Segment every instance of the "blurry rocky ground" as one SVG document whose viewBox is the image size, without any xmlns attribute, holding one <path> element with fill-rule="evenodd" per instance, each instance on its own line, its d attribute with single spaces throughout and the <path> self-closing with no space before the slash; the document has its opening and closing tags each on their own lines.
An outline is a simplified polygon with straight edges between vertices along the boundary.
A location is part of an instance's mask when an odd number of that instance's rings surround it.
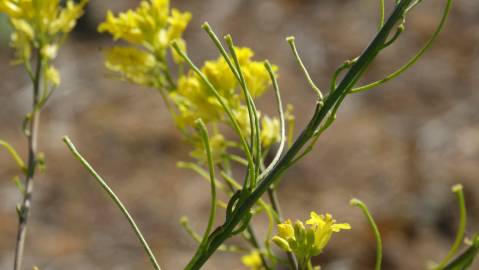
<svg viewBox="0 0 479 270">
<path fill-rule="evenodd" d="M 403 76 L 371 92 L 348 97 L 335 124 L 321 139 L 316 150 L 286 174 L 280 188 L 280 196 L 286 217 L 305 219 L 310 210 L 333 213 L 339 221 L 351 222 L 354 230 L 337 235 L 319 260 L 325 270 L 373 269 L 375 245 L 370 230 L 360 212 L 348 205 L 350 197 L 358 197 L 368 203 L 383 233 L 385 249 L 384 270 L 424 269 L 427 262 L 444 256 L 452 242 L 457 224 L 457 205 L 450 188 L 456 182 L 464 183 L 469 210 L 469 235 L 479 230 L 479 106 L 479 1 L 457 0 L 446 28 L 440 39 L 418 64 Z M 208 186 L 196 175 L 176 168 L 176 161 L 188 159 L 189 148 L 181 140 L 157 92 L 109 79 L 103 67 L 101 48 L 112 44 L 108 37 L 97 34 L 95 29 L 107 9 L 122 10 L 136 5 L 138 1 L 92 1 L 77 30 L 61 50 L 57 64 L 61 71 L 62 84 L 42 116 L 40 148 L 47 158 L 47 172 L 37 179 L 26 252 L 26 266 L 37 265 L 42 269 L 98 270 L 149 269 L 148 261 L 125 220 L 92 179 L 71 156 L 60 140 L 67 133 L 91 162 L 111 184 L 136 218 L 156 253 L 164 269 L 181 269 L 193 253 L 195 245 L 178 225 L 181 215 L 188 215 L 198 230 L 204 228 L 209 204 Z M 206 19 L 220 34 L 231 33 L 239 44 L 252 47 L 260 59 L 267 58 L 280 67 L 280 82 L 284 99 L 295 106 L 299 130 L 313 112 L 314 97 L 290 53 L 285 37 L 295 34 L 300 51 L 315 80 L 325 89 L 336 66 L 360 53 L 374 34 L 377 26 L 377 1 L 333 0 L 182 0 L 172 4 L 195 15 L 186 35 L 190 53 L 196 61 L 213 58 L 218 54 L 199 26 Z M 8 65 L 12 54 L 7 44 L 7 34 L 4 26 L 1 35 L 0 66 L 0 136 L 25 153 L 25 140 L 21 135 L 20 124 L 30 105 L 31 88 L 23 69 Z M 407 31 L 398 43 L 381 55 L 365 77 L 363 83 L 376 79 L 396 68 L 418 49 L 434 30 L 445 1 L 425 1 L 408 19 Z M 18 171 L 5 152 L 0 152 L 0 269 L 11 269 L 16 223 L 15 205 L 20 198 L 11 179 Z M 243 269 L 237 256 L 217 253 L 204 269 Z M 274 113 L 273 95 L 266 95 L 259 104 L 263 110 Z M 264 227 L 260 218 L 258 227 Z"/>
</svg>

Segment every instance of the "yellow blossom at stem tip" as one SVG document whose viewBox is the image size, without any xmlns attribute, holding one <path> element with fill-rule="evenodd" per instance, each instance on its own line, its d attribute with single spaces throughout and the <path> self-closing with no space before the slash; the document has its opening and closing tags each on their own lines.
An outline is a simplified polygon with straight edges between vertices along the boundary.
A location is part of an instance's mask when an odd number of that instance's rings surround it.
<svg viewBox="0 0 479 270">
<path fill-rule="evenodd" d="M 264 270 L 264 269 L 259 251 L 258 250 L 254 250 L 249 254 L 244 256 L 243 255 L 241 259 L 243 264 L 248 267 L 252 270 Z"/>
<path fill-rule="evenodd" d="M 290 219 L 285 221 L 285 222 L 278 225 L 278 235 L 274 236 L 272 240 L 280 248 L 288 252 L 292 252 L 298 259 L 298 263 L 303 266 L 309 263 L 311 257 L 319 255 L 324 249 L 331 238 L 332 234 L 344 230 L 348 230 L 352 227 L 346 223 L 337 223 L 330 214 L 323 215 L 319 215 L 315 212 L 311 212 L 311 218 L 306 221 L 306 225 L 301 221 L 297 221 L 293 224 Z"/>
<path fill-rule="evenodd" d="M 183 13 L 175 9 L 172 10 L 170 15 L 169 0 L 151 0 L 149 1 L 143 0 L 135 10 L 130 10 L 122 12 L 115 16 L 110 10 L 107 13 L 105 21 L 98 26 L 99 33 L 107 32 L 111 34 L 114 40 L 122 39 L 134 45 L 138 45 L 142 46 L 147 50 L 155 54 L 159 59 L 164 60 L 166 52 L 170 43 L 174 40 L 180 39 L 188 24 L 191 19 L 191 15 L 188 11 Z"/>
</svg>

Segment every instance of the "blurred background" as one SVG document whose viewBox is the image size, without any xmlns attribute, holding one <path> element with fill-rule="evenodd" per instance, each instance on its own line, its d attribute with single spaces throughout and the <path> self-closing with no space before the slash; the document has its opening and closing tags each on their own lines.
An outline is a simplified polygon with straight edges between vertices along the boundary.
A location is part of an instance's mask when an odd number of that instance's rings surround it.
<svg viewBox="0 0 479 270">
<path fill-rule="evenodd" d="M 479 1 L 456 0 L 445 30 L 438 41 L 416 66 L 398 79 L 370 92 L 348 97 L 335 124 L 322 136 L 315 151 L 285 174 L 279 193 L 285 216 L 295 219 L 307 219 L 309 211 L 330 212 L 341 222 L 350 222 L 353 231 L 338 234 L 317 261 L 326 270 L 373 269 L 375 248 L 374 239 L 366 221 L 358 210 L 349 206 L 351 197 L 358 197 L 369 205 L 383 234 L 384 246 L 384 270 L 425 269 L 429 261 L 442 259 L 453 242 L 458 219 L 456 199 L 450 187 L 459 181 L 465 188 L 469 213 L 468 236 L 479 230 L 479 90 Z M 46 156 L 47 172 L 36 178 L 33 209 L 27 240 L 25 269 L 37 264 L 41 269 L 99 270 L 150 269 L 149 262 L 127 222 L 95 182 L 71 155 L 60 139 L 67 133 L 88 159 L 108 181 L 129 208 L 149 241 L 164 269 L 182 269 L 197 246 L 179 226 L 180 217 L 187 214 L 198 232 L 204 229 L 209 209 L 209 186 L 195 174 L 175 168 L 177 160 L 188 160 L 189 147 L 182 142 L 157 92 L 108 78 L 103 65 L 101 48 L 113 44 L 108 36 L 98 34 L 95 29 L 108 9 L 118 11 L 137 6 L 138 0 L 92 0 L 84 17 L 61 51 L 56 62 L 62 77 L 62 83 L 42 115 L 40 149 Z M 194 17 L 186 33 L 190 53 L 196 62 L 218 57 L 210 41 L 199 27 L 207 19 L 219 34 L 231 33 L 238 44 L 254 48 L 257 59 L 268 59 L 280 67 L 280 83 L 285 102 L 294 104 L 298 131 L 313 113 L 314 96 L 290 52 L 285 36 L 295 35 L 299 49 L 316 82 L 326 89 L 330 77 L 339 64 L 358 55 L 372 38 L 377 28 L 378 16 L 378 1 L 333 0 L 172 0 L 172 6 L 193 12 Z M 21 132 L 21 122 L 31 105 L 31 86 L 21 66 L 11 66 L 12 51 L 8 46 L 8 31 L 5 17 L 1 17 L 0 39 L 0 137 L 15 146 L 22 154 L 26 154 L 26 142 Z M 361 83 L 373 81 L 396 69 L 418 50 L 435 29 L 445 1 L 424 1 L 408 18 L 406 29 L 399 42 L 381 54 Z M 0 151 L 0 269 L 11 269 L 17 222 L 15 206 L 21 199 L 11 179 L 18 171 L 5 151 Z M 238 256 L 216 253 L 204 269 L 244 269 Z M 274 99 L 271 92 L 259 101 L 260 109 L 274 115 Z M 255 224 L 259 231 L 265 231 L 261 217 Z"/>
</svg>

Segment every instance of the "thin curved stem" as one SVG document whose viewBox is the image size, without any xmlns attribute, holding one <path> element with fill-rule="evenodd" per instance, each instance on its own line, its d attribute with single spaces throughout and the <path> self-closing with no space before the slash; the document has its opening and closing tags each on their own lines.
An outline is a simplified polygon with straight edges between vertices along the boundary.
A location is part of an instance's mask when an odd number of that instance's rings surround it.
<svg viewBox="0 0 479 270">
<path fill-rule="evenodd" d="M 362 86 L 351 89 L 351 93 L 358 93 L 366 91 L 379 86 L 397 77 L 406 71 L 414 65 L 424 54 L 432 45 L 444 27 L 446 21 L 450 12 L 452 5 L 452 0 L 447 0 L 447 2 L 443 14 L 439 23 L 436 29 L 430 39 L 426 43 L 419 51 L 419 52 L 410 59 L 407 63 L 397 70 L 386 77 L 382 79 L 372 83 Z"/>
<path fill-rule="evenodd" d="M 273 83 L 273 86 L 275 91 L 278 111 L 280 118 L 280 141 L 279 146 L 274 158 L 271 162 L 261 174 L 259 177 L 261 179 L 271 171 L 277 164 L 280 159 L 283 152 L 286 140 L 286 136 L 285 119 L 279 87 L 277 80 L 271 65 L 267 60 L 265 63 L 265 67 L 267 70 Z"/>
<path fill-rule="evenodd" d="M 444 268 L 458 251 L 462 244 L 464 239 L 467 221 L 467 214 L 463 189 L 462 185 L 458 184 L 458 185 L 453 186 L 452 191 L 456 194 L 459 206 L 459 210 L 460 216 L 458 229 L 455 240 L 450 250 L 443 260 L 439 264 L 434 270 L 440 270 Z"/>
<path fill-rule="evenodd" d="M 9 144 L 6 141 L 0 140 L 0 146 L 2 146 L 7 150 L 14 160 L 19 167 L 23 172 L 27 172 L 27 167 L 26 167 L 24 162 L 15 149 Z"/>
<path fill-rule="evenodd" d="M 342 72 L 350 68 L 356 62 L 358 58 L 354 58 L 353 60 L 348 60 L 346 61 L 337 68 L 334 73 L 330 82 L 330 93 L 331 93 L 336 89 L 337 85 L 337 80 L 339 76 L 340 76 Z"/>
<path fill-rule="evenodd" d="M 206 126 L 202 120 L 198 119 L 195 124 L 199 134 L 203 142 L 207 158 L 208 163 L 209 175 L 211 185 L 211 205 L 209 217 L 207 227 L 204 233 L 202 242 L 199 249 L 203 248 L 207 241 L 208 236 L 212 229 L 214 224 L 216 213 L 216 191 L 214 162 L 213 161 L 212 152 L 208 132 Z"/>
<path fill-rule="evenodd" d="M 462 270 L 469 269 L 476 257 L 479 252 L 479 236 L 477 233 L 472 239 L 470 242 L 470 246 L 453 260 L 446 266 L 442 269 L 445 270 Z"/>
<path fill-rule="evenodd" d="M 379 3 L 380 1 L 380 18 L 379 27 L 377 28 L 382 29 L 380 28 L 384 25 L 385 17 L 385 4 L 384 0 L 380 0 Z"/>
<path fill-rule="evenodd" d="M 260 168 L 261 156 L 261 152 L 260 127 L 258 113 L 253 99 L 249 90 L 236 53 L 234 44 L 231 36 L 227 35 L 225 38 L 227 44 L 231 55 L 233 59 L 236 70 L 239 76 L 239 82 L 243 91 L 247 105 L 250 122 L 251 130 L 251 145 L 252 153 L 254 153 L 255 169 L 255 173 L 250 177 L 251 181 L 250 186 L 252 190 L 256 184 L 258 177 Z"/>
<path fill-rule="evenodd" d="M 71 152 L 77 160 L 81 163 L 100 185 L 120 210 L 127 220 L 134 231 L 138 239 L 143 247 L 149 258 L 155 270 L 161 270 L 161 269 L 152 251 L 137 225 L 127 209 L 123 204 L 119 198 L 103 179 L 88 162 L 78 151 L 74 145 L 66 135 L 63 139 L 64 142 L 68 147 Z"/>
<path fill-rule="evenodd" d="M 297 49 L 295 42 L 295 37 L 291 36 L 286 39 L 290 46 L 293 53 L 307 80 L 311 87 L 316 93 L 318 97 L 318 100 L 323 100 L 323 95 L 321 91 L 316 85 L 312 79 L 300 56 Z"/>
<path fill-rule="evenodd" d="M 256 234 L 252 225 L 248 224 L 246 228 L 249 237 L 246 237 L 244 233 L 242 234 L 245 239 L 256 249 L 260 251 L 260 255 L 261 261 L 265 269 L 271 269 L 268 264 L 266 259 L 264 255 L 261 251 L 261 247 L 257 239 Z M 233 178 L 230 174 L 224 171 L 220 171 L 220 173 L 226 182 L 231 192 L 235 192 L 240 189 L 243 187 L 237 182 Z M 268 211 L 268 207 L 266 203 L 261 199 L 257 203 L 266 211 Z M 270 218 L 269 213 L 268 214 L 268 218 Z"/>
<path fill-rule="evenodd" d="M 376 253 L 375 270 L 381 270 L 382 258 L 382 242 L 380 232 L 369 210 L 365 204 L 361 201 L 357 199 L 352 199 L 351 201 L 351 205 L 358 207 L 363 211 L 363 213 L 367 219 L 373 231 L 377 246 Z"/>
</svg>

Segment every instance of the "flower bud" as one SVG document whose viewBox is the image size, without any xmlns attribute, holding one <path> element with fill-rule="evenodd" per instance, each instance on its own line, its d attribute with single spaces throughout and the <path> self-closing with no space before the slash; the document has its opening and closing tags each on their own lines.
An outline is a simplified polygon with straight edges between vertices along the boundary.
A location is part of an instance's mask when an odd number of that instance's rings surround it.
<svg viewBox="0 0 479 270">
<path fill-rule="evenodd" d="M 279 247 L 284 250 L 288 252 L 291 252 L 291 248 L 288 242 L 284 239 L 278 236 L 274 236 L 272 239 L 273 242 Z"/>
</svg>

